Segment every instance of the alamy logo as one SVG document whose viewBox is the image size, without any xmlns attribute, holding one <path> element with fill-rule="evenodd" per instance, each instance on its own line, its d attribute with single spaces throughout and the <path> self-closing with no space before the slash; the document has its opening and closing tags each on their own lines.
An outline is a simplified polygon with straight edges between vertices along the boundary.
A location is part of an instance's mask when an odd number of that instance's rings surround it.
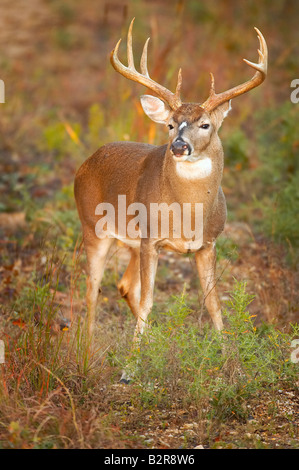
<svg viewBox="0 0 299 470">
<path fill-rule="evenodd" d="M 292 351 L 291 356 L 291 362 L 296 364 L 299 363 L 299 339 L 296 339 L 291 342 L 291 347 L 294 348 L 296 348 Z M 298 346 L 297 348 L 295 347 Z"/>
<path fill-rule="evenodd" d="M 132 239 L 143 238 L 174 238 L 179 239 L 184 238 L 199 241 L 203 239 L 203 203 L 183 203 L 181 206 L 178 202 L 174 202 L 169 205 L 166 203 L 150 203 L 148 207 L 142 203 L 136 202 L 132 203 L 127 206 L 126 195 L 118 195 L 117 207 L 110 203 L 106 202 L 98 204 L 95 210 L 95 215 L 100 215 L 101 217 L 96 224 L 95 228 L 95 232 L 98 238 L 117 238 L 124 239 L 128 238 Z"/>
<path fill-rule="evenodd" d="M 5 103 L 5 88 L 4 81 L 0 79 L 0 103 Z"/>
<path fill-rule="evenodd" d="M 292 103 L 296 104 L 299 103 L 299 79 L 293 79 L 291 83 L 291 88 L 295 88 L 295 90 L 291 92 L 290 98 Z"/>
<path fill-rule="evenodd" d="M 0 364 L 5 362 L 5 350 L 4 341 L 2 340 L 0 340 Z"/>
</svg>

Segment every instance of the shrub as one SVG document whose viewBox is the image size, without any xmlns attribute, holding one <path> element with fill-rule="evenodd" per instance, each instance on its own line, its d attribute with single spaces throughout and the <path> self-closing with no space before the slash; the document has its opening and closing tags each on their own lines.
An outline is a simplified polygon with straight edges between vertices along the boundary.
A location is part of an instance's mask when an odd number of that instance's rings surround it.
<svg viewBox="0 0 299 470">
<path fill-rule="evenodd" d="M 170 405 L 176 398 L 186 402 L 208 403 L 209 415 L 223 419 L 231 417 L 245 418 L 247 412 L 244 404 L 246 400 L 265 387 L 274 387 L 283 381 L 296 380 L 296 365 L 289 362 L 291 339 L 299 333 L 299 326 L 294 326 L 292 335 L 285 334 L 269 325 L 266 330 L 257 328 L 247 308 L 253 297 L 246 292 L 246 284 L 236 282 L 231 298 L 224 313 L 225 329 L 219 333 L 207 326 L 200 332 L 197 325 L 192 324 L 189 320 L 190 310 L 187 306 L 185 294 L 177 298 L 169 311 L 162 314 L 162 320 L 159 325 L 152 323 L 146 334 L 142 337 L 140 347 L 131 359 L 128 366 L 134 369 L 134 379 L 140 390 L 141 403 L 146 406 L 159 404 Z"/>
</svg>

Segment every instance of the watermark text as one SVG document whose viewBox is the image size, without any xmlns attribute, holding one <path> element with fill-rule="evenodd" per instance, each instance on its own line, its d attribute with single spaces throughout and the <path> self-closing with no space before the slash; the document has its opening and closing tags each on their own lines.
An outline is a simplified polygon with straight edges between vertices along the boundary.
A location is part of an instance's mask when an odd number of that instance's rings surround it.
<svg viewBox="0 0 299 470">
<path fill-rule="evenodd" d="M 299 79 L 293 79 L 291 83 L 291 88 L 295 88 L 291 93 L 290 98 L 292 103 L 295 104 L 299 103 Z"/>
<path fill-rule="evenodd" d="M 5 350 L 4 341 L 2 340 L 0 340 L 0 364 L 5 362 Z"/>
<path fill-rule="evenodd" d="M 199 241 L 203 239 L 203 203 L 186 203 L 180 204 L 176 201 L 169 204 L 163 202 L 159 203 L 149 203 L 147 206 L 139 202 L 135 202 L 127 205 L 126 195 L 118 195 L 117 207 L 110 203 L 106 202 L 98 204 L 95 210 L 95 215 L 101 216 L 95 227 L 95 232 L 98 238 L 112 238 L 129 239 L 145 238 L 182 239 L 180 238 Z"/>
</svg>

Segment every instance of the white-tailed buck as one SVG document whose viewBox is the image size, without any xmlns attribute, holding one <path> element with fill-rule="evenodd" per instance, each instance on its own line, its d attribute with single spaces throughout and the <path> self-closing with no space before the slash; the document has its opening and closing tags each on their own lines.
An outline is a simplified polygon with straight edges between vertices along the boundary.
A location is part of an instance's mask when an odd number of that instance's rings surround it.
<svg viewBox="0 0 299 470">
<path fill-rule="evenodd" d="M 167 144 L 160 146 L 130 142 L 117 142 L 104 145 L 85 161 L 78 171 L 75 180 L 75 196 L 83 231 L 83 236 L 89 270 L 89 277 L 87 285 L 87 314 L 89 336 L 93 333 L 97 300 L 108 252 L 117 239 L 124 241 L 131 253 L 130 262 L 118 286 L 121 295 L 125 298 L 137 321 L 134 338 L 135 342 L 143 331 L 153 304 L 153 291 L 159 251 L 163 249 L 184 253 L 194 252 L 197 267 L 207 309 L 217 330 L 221 330 L 223 326 L 220 304 L 216 290 L 215 266 L 216 262 L 215 241 L 224 228 L 226 217 L 226 202 L 221 186 L 223 170 L 223 151 L 218 131 L 230 108 L 230 100 L 260 85 L 265 79 L 267 72 L 267 45 L 261 32 L 255 27 L 260 44 L 258 64 L 243 59 L 255 72 L 251 79 L 222 93 L 215 94 L 214 78 L 211 73 L 211 87 L 208 99 L 203 103 L 182 103 L 180 96 L 182 80 L 180 70 L 175 94 L 150 78 L 147 68 L 147 40 L 143 50 L 139 72 L 135 69 L 132 48 L 132 21 L 128 32 L 127 45 L 128 66 L 123 66 L 118 57 L 119 41 L 111 54 L 111 62 L 116 71 L 125 77 L 143 85 L 159 96 L 143 95 L 140 100 L 144 111 L 153 121 L 169 126 L 169 139 Z M 169 220 L 169 235 L 162 234 L 163 208 L 185 208 L 189 203 L 189 227 L 198 227 L 188 236 L 181 230 L 182 214 Z M 153 207 L 158 210 L 159 217 L 154 222 L 150 212 Z M 108 208 L 113 208 L 114 226 L 107 217 Z M 97 229 L 99 223 L 106 235 L 102 236 Z M 142 213 L 142 217 L 136 218 L 136 208 Z M 200 203 L 203 212 L 195 210 Z M 155 222 L 155 230 L 150 226 Z"/>
</svg>

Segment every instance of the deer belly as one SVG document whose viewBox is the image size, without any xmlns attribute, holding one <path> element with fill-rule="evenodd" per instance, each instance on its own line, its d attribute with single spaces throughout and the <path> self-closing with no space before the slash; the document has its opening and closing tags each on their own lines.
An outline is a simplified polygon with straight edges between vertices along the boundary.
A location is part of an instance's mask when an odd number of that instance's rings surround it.
<svg viewBox="0 0 299 470">
<path fill-rule="evenodd" d="M 162 248 L 171 251 L 175 251 L 181 253 L 189 253 L 198 251 L 203 245 L 203 241 L 201 237 L 200 239 L 190 240 L 191 241 L 179 239 L 163 240 L 159 241 L 158 244 L 159 248 Z"/>
<path fill-rule="evenodd" d="M 132 248 L 139 248 L 140 246 L 141 241 L 140 238 L 131 239 L 129 238 L 125 238 L 115 235 L 113 235 L 113 238 L 115 238 L 126 245 Z"/>
<path fill-rule="evenodd" d="M 183 253 L 189 253 L 198 251 L 203 246 L 203 242 L 202 238 L 193 240 L 171 239 L 165 239 L 161 240 L 153 241 L 157 248 L 158 249 L 163 249 L 176 252 Z M 132 248 L 140 248 L 141 240 L 140 238 L 132 239 L 128 238 L 124 238 L 117 235 L 112 236 L 126 245 Z"/>
</svg>

